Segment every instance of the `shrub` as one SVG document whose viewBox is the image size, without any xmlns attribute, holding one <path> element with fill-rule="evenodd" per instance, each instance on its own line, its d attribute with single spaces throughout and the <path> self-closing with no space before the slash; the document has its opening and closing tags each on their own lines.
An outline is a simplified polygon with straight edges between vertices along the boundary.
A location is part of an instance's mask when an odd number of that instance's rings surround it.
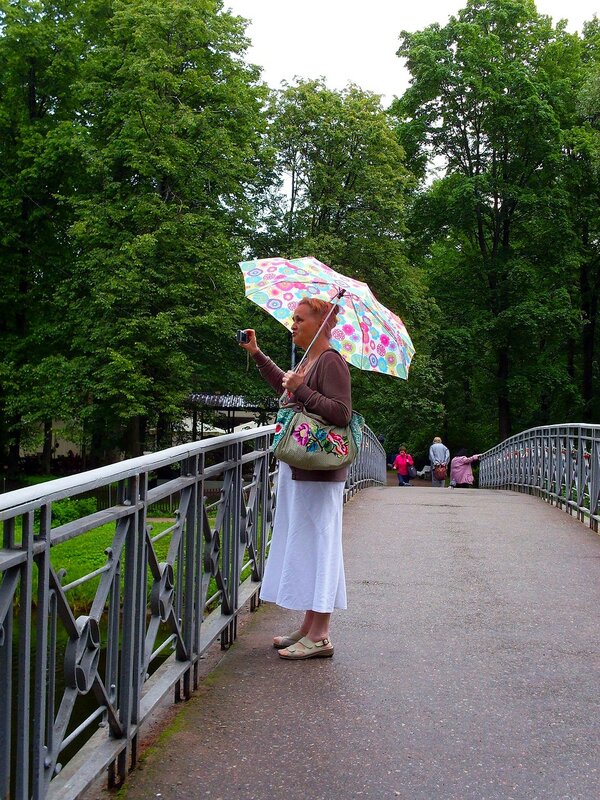
<svg viewBox="0 0 600 800">
<path fill-rule="evenodd" d="M 74 499 L 66 498 L 52 504 L 52 526 L 54 527 L 68 523 L 97 511 L 97 503 L 96 498 L 91 497 L 82 499 Z"/>
</svg>

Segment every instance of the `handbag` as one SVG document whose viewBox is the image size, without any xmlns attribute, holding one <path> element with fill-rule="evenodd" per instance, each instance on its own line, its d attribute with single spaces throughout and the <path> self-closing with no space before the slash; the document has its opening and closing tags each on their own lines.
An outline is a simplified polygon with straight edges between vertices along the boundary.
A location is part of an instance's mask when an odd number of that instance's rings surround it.
<svg viewBox="0 0 600 800">
<path fill-rule="evenodd" d="M 433 473 L 435 480 L 442 481 L 446 479 L 447 472 L 447 468 L 445 464 L 438 464 L 434 466 Z"/>
<path fill-rule="evenodd" d="M 332 425 L 316 415 L 311 415 L 304 409 L 299 411 L 292 408 L 281 408 L 277 415 L 273 446 L 273 452 L 277 459 L 295 467 L 306 470 L 335 470 L 351 464 L 355 459 L 360 449 L 363 433 L 364 419 L 358 412 L 353 412 L 349 425 L 343 427 Z"/>
<path fill-rule="evenodd" d="M 417 470 L 415 466 L 413 465 L 408 465 L 408 476 L 411 480 L 417 477 Z"/>
</svg>

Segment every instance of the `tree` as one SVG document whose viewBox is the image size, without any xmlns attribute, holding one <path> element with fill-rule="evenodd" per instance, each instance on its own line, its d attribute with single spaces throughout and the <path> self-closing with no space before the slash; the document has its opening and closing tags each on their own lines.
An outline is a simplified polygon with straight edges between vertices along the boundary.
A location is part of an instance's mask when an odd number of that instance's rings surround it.
<svg viewBox="0 0 600 800">
<path fill-rule="evenodd" d="M 582 415 L 583 420 L 597 421 L 600 417 L 600 404 L 597 399 L 600 376 L 597 360 L 600 330 L 599 319 L 600 303 L 600 24 L 596 19 L 584 27 L 582 42 L 582 55 L 578 78 L 572 86 L 575 102 L 571 110 L 571 118 L 563 133 L 563 152 L 562 175 L 564 186 L 570 197 L 568 218 L 575 245 L 574 282 L 573 301 L 579 306 L 581 315 L 580 341 L 574 340 L 570 343 L 574 372 L 578 373 L 583 404 Z"/>
<path fill-rule="evenodd" d="M 94 42 L 77 93 L 81 107 L 82 158 L 88 167 L 88 188 L 72 198 L 76 218 L 70 232 L 78 252 L 77 272 L 62 291 L 65 304 L 74 311 L 71 335 L 82 372 L 83 414 L 95 454 L 101 456 L 112 447 L 133 455 L 140 453 L 148 423 L 158 427 L 181 415 L 185 399 L 197 381 L 224 368 L 222 353 L 213 343 L 234 333 L 235 302 L 241 297 L 241 283 L 235 265 L 240 258 L 245 233 L 253 222 L 254 196 L 260 187 L 266 90 L 258 84 L 258 71 L 241 60 L 247 46 L 242 20 L 222 11 L 222 3 L 215 0 L 121 0 L 96 4 L 86 23 Z"/>
<path fill-rule="evenodd" d="M 254 243 L 262 255 L 306 256 L 312 254 L 339 271 L 367 282 L 379 299 L 403 318 L 411 331 L 416 331 L 419 356 L 408 383 L 352 370 L 354 402 L 380 433 L 395 437 L 398 429 L 409 430 L 424 420 L 414 418 L 424 387 L 418 376 L 428 376 L 427 334 L 434 309 L 426 296 L 419 272 L 408 263 L 405 252 L 405 220 L 407 196 L 413 180 L 404 166 L 404 154 L 378 96 L 351 85 L 342 91 L 329 90 L 322 80 L 285 85 L 278 94 L 272 114 L 271 137 L 277 152 L 276 170 L 285 192 L 273 201 L 262 233 Z M 427 403 L 431 402 L 439 413 L 436 395 L 440 390 L 428 385 Z"/>
<path fill-rule="evenodd" d="M 563 346 L 564 337 L 574 334 L 577 317 L 568 292 L 572 239 L 561 235 L 567 225 L 568 194 L 555 176 L 561 157 L 561 126 L 571 99 L 569 79 L 578 66 L 579 50 L 578 38 L 565 32 L 563 23 L 553 27 L 549 18 L 538 15 L 531 0 L 473 0 L 443 27 L 435 24 L 417 33 L 402 32 L 399 55 L 405 58 L 413 79 L 407 92 L 393 105 L 400 139 L 406 146 L 417 174 L 424 175 L 424 165 L 433 157 L 443 160 L 445 176 L 425 189 L 415 208 L 431 245 L 428 257 L 430 280 L 445 319 L 440 351 L 451 392 L 449 413 L 463 421 L 478 399 L 472 420 L 477 424 L 487 419 L 489 406 L 486 396 L 495 400 L 499 437 L 506 438 L 517 424 L 538 414 L 538 422 L 546 422 L 576 397 Z"/>
<path fill-rule="evenodd" d="M 1 277 L 0 455 L 10 449 L 13 467 L 26 436 L 45 428 L 46 456 L 50 455 L 53 419 L 79 422 L 93 462 L 141 451 L 147 425 L 162 430 L 182 415 L 189 390 L 241 386 L 244 363 L 232 340 L 239 322 L 242 282 L 236 267 L 269 181 L 269 145 L 265 142 L 267 89 L 259 83 L 259 69 L 245 64 L 245 21 L 224 12 L 220 0 L 86 0 L 23 0 L 0 3 L 0 193 Z"/>
<path fill-rule="evenodd" d="M 45 428 L 45 450 L 47 455 L 52 441 L 52 419 L 68 413 L 65 400 L 70 394 L 68 375 L 61 373 L 62 391 L 48 390 L 48 380 L 54 383 L 66 362 L 55 354 L 64 350 L 59 323 L 65 312 L 56 303 L 56 287 L 68 272 L 74 255 L 66 234 L 73 216 L 64 199 L 78 182 L 81 167 L 73 155 L 73 122 L 76 110 L 69 87 L 78 77 L 86 44 L 77 33 L 81 4 L 75 0 L 2 2 L 0 6 L 0 419 L 0 460 L 15 468 L 19 458 L 20 446 L 41 423 Z"/>
</svg>

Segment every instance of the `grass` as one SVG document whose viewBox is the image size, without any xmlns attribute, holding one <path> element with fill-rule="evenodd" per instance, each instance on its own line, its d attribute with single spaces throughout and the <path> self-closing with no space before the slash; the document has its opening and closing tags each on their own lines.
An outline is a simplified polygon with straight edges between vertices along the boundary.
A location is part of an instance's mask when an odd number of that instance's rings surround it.
<svg viewBox="0 0 600 800">
<path fill-rule="evenodd" d="M 62 583 L 70 583 L 98 569 L 107 563 L 106 550 L 112 546 L 116 528 L 115 523 L 108 523 L 56 546 L 51 549 L 51 564 L 57 572 L 60 568 L 67 571 Z M 100 576 L 73 588 L 68 594 L 71 605 L 77 610 L 86 610 L 90 607 L 101 579 Z M 159 561 L 165 561 L 171 537 L 166 536 L 153 546 Z M 151 523 L 152 530 L 151 534 L 156 535 L 170 526 L 172 522 Z"/>
<path fill-rule="evenodd" d="M 105 566 L 108 561 L 107 550 L 113 546 L 117 522 L 111 522 L 93 529 L 52 547 L 50 553 L 51 564 L 56 572 L 61 571 L 61 581 L 63 585 L 70 584 Z M 94 513 L 97 509 L 97 501 L 95 497 L 65 498 L 52 504 L 52 528 L 72 522 Z M 68 600 L 75 613 L 85 613 L 89 611 L 103 576 L 99 575 L 68 591 Z M 148 523 L 153 538 L 173 525 L 175 521 L 175 513 L 166 511 L 153 506 L 148 509 Z M 157 560 L 161 562 L 166 560 L 172 537 L 168 535 L 153 544 Z M 22 538 L 22 519 L 18 516 L 15 520 L 14 541 L 19 544 Z M 213 597 L 217 591 L 215 579 L 211 578 L 206 597 Z M 45 476 L 32 476 L 28 479 L 31 484 L 41 483 L 52 478 Z M 217 510 L 214 506 L 209 512 L 209 523 L 212 527 L 216 523 Z M 37 571 L 34 567 L 33 578 L 33 603 L 37 598 Z M 34 533 L 39 533 L 40 521 L 39 511 L 34 516 Z M 242 570 L 241 581 L 249 577 L 253 569 L 251 565 Z M 149 571 L 148 578 L 148 591 L 152 585 L 153 577 Z M 246 563 L 248 555 L 246 550 L 242 563 Z M 211 603 L 211 610 L 218 604 L 218 600 Z M 260 514 L 256 524 L 260 525 Z M 121 585 L 124 579 L 122 574 Z"/>
<path fill-rule="evenodd" d="M 116 523 L 112 522 L 101 526 L 51 548 L 50 555 L 51 563 L 55 571 L 64 570 L 63 584 L 71 583 L 106 565 L 107 561 L 106 550 L 113 545 L 116 527 Z M 76 614 L 86 613 L 90 609 L 102 576 L 97 576 L 68 591 L 69 603 Z M 171 519 L 148 519 L 152 538 L 173 525 L 175 518 Z M 166 560 L 172 536 L 168 535 L 153 544 L 158 562 Z M 32 594 L 35 605 L 37 596 L 37 570 L 34 569 Z M 212 597 L 217 591 L 216 581 L 211 577 L 207 597 Z M 15 539 L 18 543 L 21 538 L 21 520 L 17 518 L 15 526 Z M 253 566 L 249 565 L 242 571 L 241 580 L 245 580 L 251 573 Z M 148 588 L 152 586 L 153 576 L 148 572 Z M 210 515 L 210 523 L 214 525 L 216 513 Z M 244 555 L 243 564 L 248 560 L 247 550 Z M 122 574 L 121 579 L 122 586 L 124 578 Z"/>
</svg>

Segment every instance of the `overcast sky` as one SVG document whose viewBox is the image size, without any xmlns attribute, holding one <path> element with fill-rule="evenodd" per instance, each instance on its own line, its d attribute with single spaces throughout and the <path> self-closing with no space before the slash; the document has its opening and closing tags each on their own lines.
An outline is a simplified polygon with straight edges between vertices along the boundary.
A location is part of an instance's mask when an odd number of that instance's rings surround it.
<svg viewBox="0 0 600 800">
<path fill-rule="evenodd" d="M 351 82 L 382 95 L 385 105 L 405 90 L 409 77 L 396 53 L 399 45 L 398 38 L 401 30 L 417 31 L 434 22 L 445 24 L 449 17 L 467 4 L 465 0 L 346 0 L 224 0 L 224 7 L 252 21 L 247 30 L 252 43 L 247 59 L 263 68 L 263 78 L 271 87 L 278 87 L 282 80 L 291 81 L 297 76 L 307 79 L 324 76 L 329 88 L 340 89 Z M 555 21 L 566 17 L 570 31 L 581 30 L 583 21 L 591 20 L 600 3 L 596 0 L 537 0 L 538 12 L 551 16 Z"/>
</svg>

